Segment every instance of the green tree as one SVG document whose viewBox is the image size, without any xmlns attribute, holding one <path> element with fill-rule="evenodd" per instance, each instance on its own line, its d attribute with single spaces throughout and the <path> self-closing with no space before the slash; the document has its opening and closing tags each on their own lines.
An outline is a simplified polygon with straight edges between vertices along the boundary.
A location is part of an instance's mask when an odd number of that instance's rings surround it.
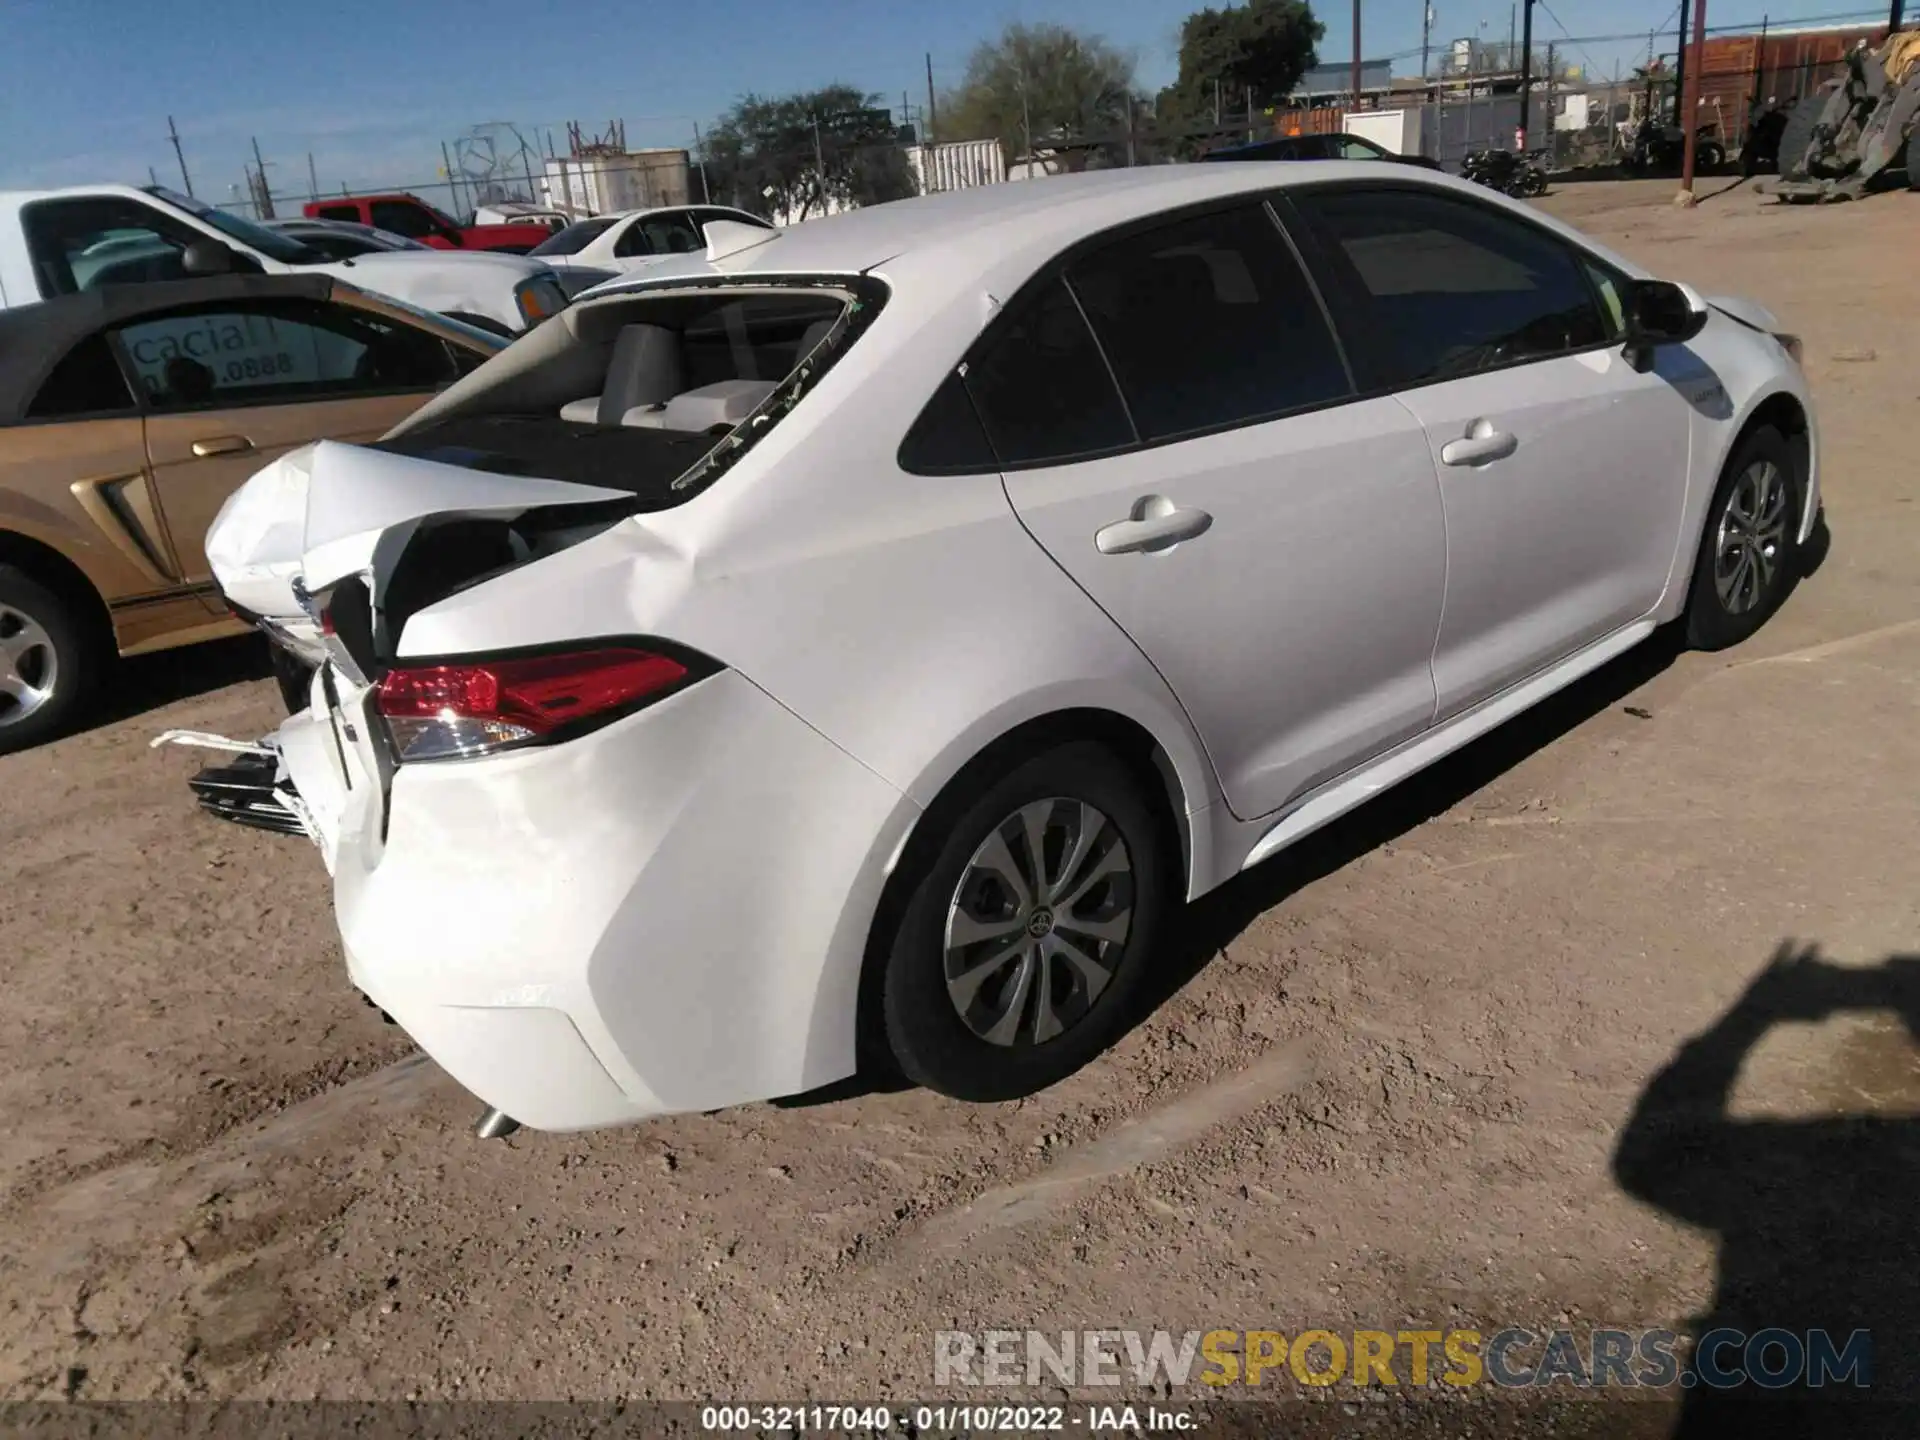
<svg viewBox="0 0 1920 1440">
<path fill-rule="evenodd" d="M 819 90 L 780 97 L 744 96 L 704 135 L 701 152 L 709 191 L 715 201 L 730 203 L 769 218 L 783 214 L 797 221 L 823 212 L 831 200 L 845 205 L 865 205 L 912 195 L 916 190 L 889 113 L 878 97 L 840 83 Z"/>
<path fill-rule="evenodd" d="M 1249 91 L 1256 109 L 1282 104 L 1304 73 L 1317 62 L 1316 47 L 1325 29 L 1304 0 L 1249 0 L 1245 5 L 1203 9 L 1188 16 L 1182 27 L 1177 80 L 1161 92 L 1155 111 L 1163 120 L 1189 123 L 1213 119 L 1217 94 L 1224 113 L 1244 114 Z"/>
<path fill-rule="evenodd" d="M 1111 134 L 1126 129 L 1129 102 L 1136 98 L 1135 62 L 1097 36 L 1082 35 L 1057 24 L 1012 24 L 997 38 L 980 43 L 970 55 L 963 83 L 943 100 L 938 110 L 938 140 L 997 138 L 1010 157 L 1088 134 Z"/>
</svg>

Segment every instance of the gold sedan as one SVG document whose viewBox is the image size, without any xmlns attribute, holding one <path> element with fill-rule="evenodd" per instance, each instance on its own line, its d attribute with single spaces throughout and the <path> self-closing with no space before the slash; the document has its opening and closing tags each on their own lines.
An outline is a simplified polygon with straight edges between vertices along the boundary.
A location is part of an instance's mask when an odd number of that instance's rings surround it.
<svg viewBox="0 0 1920 1440">
<path fill-rule="evenodd" d="M 376 438 L 506 345 L 508 340 L 366 293 L 331 277 L 232 275 L 98 289 L 0 313 L 0 754 L 23 749 L 58 733 L 80 716 L 119 656 L 139 654 L 245 631 L 216 591 L 204 551 L 204 534 L 229 495 L 262 466 L 288 450 L 325 437 L 359 442 Z"/>
</svg>

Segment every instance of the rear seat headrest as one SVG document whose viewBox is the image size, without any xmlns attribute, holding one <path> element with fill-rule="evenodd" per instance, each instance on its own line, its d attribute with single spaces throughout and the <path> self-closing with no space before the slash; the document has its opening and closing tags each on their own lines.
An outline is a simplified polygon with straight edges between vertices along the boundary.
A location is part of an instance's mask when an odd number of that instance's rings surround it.
<svg viewBox="0 0 1920 1440">
<path fill-rule="evenodd" d="M 617 335 L 596 413 L 596 422 L 602 425 L 618 425 L 630 410 L 664 404 L 684 387 L 684 369 L 678 333 L 656 325 L 637 323 L 624 326 Z"/>
</svg>

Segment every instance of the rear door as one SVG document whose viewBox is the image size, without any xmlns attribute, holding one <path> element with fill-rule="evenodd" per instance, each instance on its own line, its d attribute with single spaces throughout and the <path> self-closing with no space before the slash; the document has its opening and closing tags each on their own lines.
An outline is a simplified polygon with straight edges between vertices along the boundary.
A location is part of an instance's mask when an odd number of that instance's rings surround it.
<svg viewBox="0 0 1920 1440">
<path fill-rule="evenodd" d="M 1649 613 L 1663 592 L 1679 531 L 1689 460 L 1692 412 L 1675 381 L 1700 375 L 1700 362 L 1682 347 L 1666 347 L 1645 374 L 1626 361 L 1618 279 L 1565 240 L 1502 208 L 1416 186 L 1339 186 L 1295 192 L 1293 202 L 1309 221 L 1350 349 L 1371 372 L 1368 385 L 1393 390 L 1426 430 L 1444 502 L 1448 550 L 1447 600 L 1433 662 L 1440 718 L 1462 710 Z"/>
<path fill-rule="evenodd" d="M 272 458 L 317 439 L 370 440 L 385 432 L 456 376 L 456 362 L 445 341 L 387 318 L 338 304 L 305 301 L 237 300 L 189 307 L 120 327 L 112 337 L 144 393 L 148 461 L 184 583 L 197 584 L 211 579 L 204 546 L 206 530 L 231 492 Z"/>
<path fill-rule="evenodd" d="M 1360 400 L 1317 296 L 1265 205 L 1240 199 L 1225 207 L 1150 223 L 1095 244 L 1022 292 L 968 360 L 965 381 L 1001 463 L 1008 493 L 1022 521 L 1053 558 L 1130 636 L 1166 678 L 1202 736 L 1234 813 L 1258 817 L 1429 725 L 1435 701 L 1429 663 L 1443 596 L 1445 549 L 1438 490 L 1420 425 L 1392 399 Z"/>
</svg>

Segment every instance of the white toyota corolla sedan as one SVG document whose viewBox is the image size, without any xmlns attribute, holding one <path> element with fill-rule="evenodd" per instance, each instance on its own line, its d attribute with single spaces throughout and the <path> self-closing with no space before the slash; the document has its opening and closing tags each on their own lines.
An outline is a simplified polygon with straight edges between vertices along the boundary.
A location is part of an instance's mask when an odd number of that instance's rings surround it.
<svg viewBox="0 0 1920 1440">
<path fill-rule="evenodd" d="M 574 305 L 454 385 L 378 445 L 319 444 L 270 466 L 228 505 L 207 544 L 230 596 L 257 615 L 303 603 L 329 635 L 311 706 L 265 742 L 286 800 L 329 864 L 352 981 L 488 1106 L 537 1128 L 565 1131 L 796 1093 L 846 1077 L 875 1056 L 945 1095 L 980 1101 L 1025 1095 L 1080 1068 L 1122 1032 L 1181 906 L 1674 623 L 1701 648 L 1740 642 L 1781 604 L 1818 519 L 1818 441 L 1797 344 L 1764 309 L 1661 281 L 1538 212 L 1437 174 L 1327 163 L 1150 168 L 993 186 L 884 205 L 777 232 L 714 224 L 706 247 Z"/>
</svg>

